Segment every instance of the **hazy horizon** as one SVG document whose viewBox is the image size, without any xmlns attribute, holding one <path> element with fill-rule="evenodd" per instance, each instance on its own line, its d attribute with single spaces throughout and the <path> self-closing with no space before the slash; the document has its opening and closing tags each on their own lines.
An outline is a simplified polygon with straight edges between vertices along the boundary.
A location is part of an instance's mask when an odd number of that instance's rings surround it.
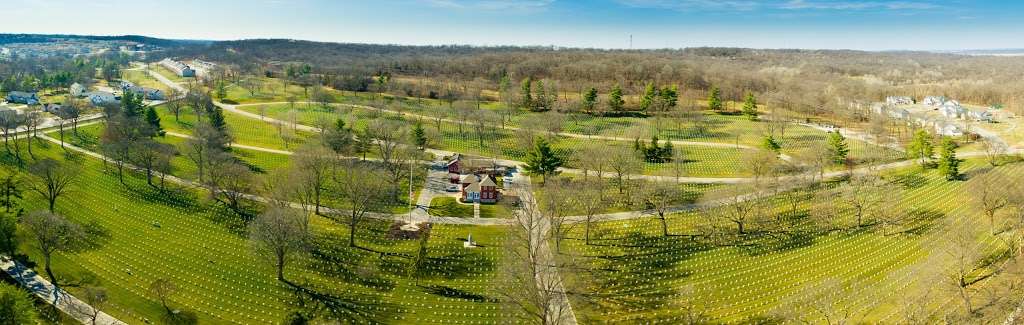
<svg viewBox="0 0 1024 325">
<path fill-rule="evenodd" d="M 1024 48 L 1014 31 L 1024 29 L 1024 22 L 1014 14 L 1024 8 L 1024 3 L 1007 4 L 994 1 L 923 0 L 909 1 L 768 0 L 764 1 L 648 0 L 535 0 L 513 1 L 491 0 L 397 0 L 368 3 L 352 1 L 301 0 L 290 1 L 268 0 L 247 2 L 235 0 L 210 1 L 184 0 L 171 3 L 153 0 L 136 0 L 128 10 L 111 0 L 98 0 L 82 3 L 66 0 L 14 0 L 3 33 L 106 35 L 137 35 L 175 39 L 228 40 L 267 38 L 295 39 L 328 42 L 413 45 L 536 46 L 615 49 L 671 49 L 691 47 L 733 47 L 775 49 L 820 49 L 941 51 Z M 85 17 L 90 21 L 86 24 L 77 23 Z"/>
</svg>

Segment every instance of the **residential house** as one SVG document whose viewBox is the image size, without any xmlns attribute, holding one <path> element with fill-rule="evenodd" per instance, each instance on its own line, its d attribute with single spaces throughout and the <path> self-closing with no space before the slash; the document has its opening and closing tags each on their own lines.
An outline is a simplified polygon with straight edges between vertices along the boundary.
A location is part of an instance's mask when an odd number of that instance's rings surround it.
<svg viewBox="0 0 1024 325">
<path fill-rule="evenodd" d="M 142 97 L 147 100 L 165 100 L 165 96 L 161 90 L 152 88 L 135 86 L 130 86 L 122 89 L 126 93 L 140 94 L 144 96 Z"/>
<path fill-rule="evenodd" d="M 170 70 L 180 77 L 196 77 L 196 71 L 189 66 L 183 63 L 166 58 L 159 62 L 161 65 Z"/>
<path fill-rule="evenodd" d="M 937 108 L 945 103 L 948 99 L 944 96 L 928 96 L 924 98 L 923 104 L 929 106 L 936 108 Z"/>
<path fill-rule="evenodd" d="M 103 106 L 113 104 L 119 104 L 120 98 L 109 92 L 99 91 L 93 91 L 85 94 L 85 95 L 93 106 Z"/>
<path fill-rule="evenodd" d="M 46 112 L 53 114 L 58 114 L 62 108 L 62 104 L 53 103 L 43 104 L 43 111 Z"/>
<path fill-rule="evenodd" d="M 914 99 L 908 96 L 888 96 L 886 99 L 886 103 L 889 105 L 910 105 L 914 104 Z"/>
<path fill-rule="evenodd" d="M 948 101 L 939 108 L 942 115 L 948 118 L 961 119 L 966 118 L 968 110 L 959 105 L 959 103 L 955 101 Z"/>
<path fill-rule="evenodd" d="M 462 192 L 461 201 L 463 202 L 496 203 L 500 198 L 500 194 L 497 189 L 497 185 L 492 177 L 488 175 L 477 175 L 469 174 L 461 177 Z"/>
<path fill-rule="evenodd" d="M 993 122 L 993 114 L 986 110 L 969 110 L 967 113 L 967 117 L 974 121 L 985 122 Z"/>
<path fill-rule="evenodd" d="M 905 109 L 896 109 L 888 111 L 888 115 L 892 118 L 895 119 L 904 120 L 908 120 L 910 117 L 910 112 Z"/>
<path fill-rule="evenodd" d="M 935 128 L 935 132 L 940 135 L 945 136 L 963 136 L 964 134 L 963 129 L 956 125 L 947 123 L 936 123 Z"/>
<path fill-rule="evenodd" d="M 74 83 L 70 86 L 69 91 L 70 95 L 76 97 L 82 97 L 86 91 L 86 88 L 82 85 L 78 83 Z"/>
<path fill-rule="evenodd" d="M 12 91 L 7 94 L 6 99 L 8 102 L 13 103 L 32 105 L 36 105 L 39 104 L 39 98 L 35 92 Z"/>
</svg>

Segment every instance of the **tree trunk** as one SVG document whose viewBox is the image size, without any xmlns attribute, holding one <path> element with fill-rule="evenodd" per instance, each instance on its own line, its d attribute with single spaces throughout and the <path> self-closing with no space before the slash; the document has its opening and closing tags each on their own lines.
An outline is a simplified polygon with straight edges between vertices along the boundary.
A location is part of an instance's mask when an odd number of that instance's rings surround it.
<svg viewBox="0 0 1024 325">
<path fill-rule="evenodd" d="M 668 237 L 669 235 L 668 229 L 667 226 L 667 222 L 664 213 L 659 211 L 660 212 L 658 212 L 663 232 L 663 237 Z"/>
<path fill-rule="evenodd" d="M 49 209 L 50 212 L 55 212 L 55 204 L 57 197 L 58 196 L 53 195 L 49 195 L 47 199 L 48 199 Z"/>
<path fill-rule="evenodd" d="M 59 286 L 54 274 L 53 273 L 51 267 L 51 255 L 49 254 L 45 254 L 44 257 L 44 262 L 45 266 L 44 269 L 51 281 L 51 284 L 56 288 L 60 287 Z"/>
<path fill-rule="evenodd" d="M 285 279 L 283 274 L 284 262 L 284 255 L 278 254 L 277 257 L 277 277 L 278 281 L 285 282 Z"/>
<path fill-rule="evenodd" d="M 590 245 L 591 222 L 591 218 L 588 217 L 587 220 L 585 227 L 585 243 L 586 245 Z"/>
<path fill-rule="evenodd" d="M 349 243 L 350 247 L 356 247 L 355 239 L 356 225 L 355 218 L 353 215 L 353 221 L 350 221 L 350 230 Z"/>
</svg>

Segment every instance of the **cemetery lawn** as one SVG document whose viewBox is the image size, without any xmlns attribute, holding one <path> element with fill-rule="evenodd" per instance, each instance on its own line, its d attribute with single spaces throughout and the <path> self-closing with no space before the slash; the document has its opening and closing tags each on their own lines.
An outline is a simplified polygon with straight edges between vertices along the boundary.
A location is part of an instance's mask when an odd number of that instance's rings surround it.
<svg viewBox="0 0 1024 325">
<path fill-rule="evenodd" d="M 878 225 L 834 231 L 818 231 L 809 225 L 807 204 L 799 206 L 796 214 L 788 214 L 794 226 L 789 231 L 769 230 L 759 233 L 756 224 L 752 233 L 737 240 L 695 237 L 698 228 L 720 227 L 735 234 L 735 224 L 713 220 L 710 213 L 682 213 L 669 216 L 669 237 L 662 236 L 660 222 L 654 217 L 639 219 L 595 223 L 591 246 L 583 242 L 583 226 L 574 227 L 563 244 L 563 259 L 580 258 L 597 273 L 561 271 L 568 283 L 582 285 L 600 294 L 612 295 L 618 299 L 592 301 L 573 297 L 573 306 L 580 323 L 620 323 L 681 322 L 691 316 L 687 310 L 706 315 L 713 322 L 763 322 L 788 312 L 811 317 L 821 317 L 813 310 L 815 301 L 827 295 L 836 313 L 848 312 L 872 323 L 892 323 L 901 321 L 903 304 L 916 295 L 926 295 L 925 307 L 933 314 L 946 308 L 959 308 L 958 302 L 944 295 L 927 295 L 927 289 L 938 290 L 936 282 L 920 275 L 922 265 L 929 270 L 940 270 L 951 263 L 949 233 L 943 222 L 988 224 L 980 211 L 971 208 L 962 194 L 966 189 L 964 181 L 947 182 L 934 169 L 921 174 L 916 166 L 887 173 L 888 179 L 902 185 L 903 196 L 900 201 L 913 217 L 894 231 L 885 231 Z M 980 235 L 982 256 L 994 256 L 1005 249 L 1000 241 L 986 232 Z M 782 195 L 772 198 L 773 215 L 788 211 L 790 206 Z M 967 173 L 988 167 L 980 159 L 965 161 L 961 170 Z M 1024 164 L 1000 166 L 1014 173 L 1024 172 Z M 983 268 L 969 275 L 970 279 L 984 278 L 987 269 Z"/>
<path fill-rule="evenodd" d="M 52 157 L 59 160 L 71 159 L 82 167 L 78 180 L 69 193 L 58 200 L 56 211 L 90 230 L 90 246 L 78 252 L 54 254 L 54 271 L 68 283 L 95 283 L 109 290 L 110 304 L 103 310 L 128 323 L 161 322 L 164 309 L 148 291 L 149 284 L 160 277 L 174 281 L 180 291 L 170 299 L 170 307 L 195 316 L 199 323 L 279 323 L 287 313 L 300 308 L 291 287 L 276 280 L 271 263 L 253 253 L 246 236 L 245 221 L 237 215 L 205 200 L 205 194 L 192 189 L 178 187 L 162 193 L 148 186 L 141 175 L 126 176 L 127 186 L 120 185 L 113 171 L 107 170 L 99 160 L 79 155 L 66 157 L 59 145 L 39 140 L 34 150 L 37 157 Z M 345 310 L 317 321 L 409 323 L 418 324 L 431 322 L 498 323 L 503 312 L 495 301 L 495 269 L 501 250 L 504 228 L 490 227 L 435 225 L 428 243 L 428 260 L 418 274 L 410 274 L 412 256 L 418 251 L 418 240 L 387 239 L 388 221 L 367 221 L 357 235 L 358 248 L 347 247 L 348 228 L 326 218 L 311 218 L 317 245 L 311 253 L 292 262 L 286 270 L 286 277 L 291 281 L 345 306 Z M 34 193 L 26 193 L 22 205 L 28 212 L 45 209 L 46 201 Z M 28 234 L 20 233 L 21 248 L 33 261 L 42 261 Z M 469 234 L 483 247 L 465 250 L 460 241 Z M 7 168 L 18 168 L 12 157 L 4 155 L 2 164 Z M 73 294 L 80 293 L 79 287 L 67 287 Z"/>
</svg>

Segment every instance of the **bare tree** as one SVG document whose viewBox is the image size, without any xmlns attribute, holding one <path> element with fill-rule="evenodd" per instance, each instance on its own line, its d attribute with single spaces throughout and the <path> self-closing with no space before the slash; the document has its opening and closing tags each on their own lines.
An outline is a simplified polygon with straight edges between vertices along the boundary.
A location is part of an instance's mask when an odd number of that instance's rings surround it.
<svg viewBox="0 0 1024 325">
<path fill-rule="evenodd" d="M 25 124 L 27 136 L 27 146 L 30 157 L 34 157 L 32 149 L 32 144 L 33 140 L 37 135 L 38 128 L 45 119 L 38 107 L 31 107 L 24 109 L 25 119 Z"/>
<path fill-rule="evenodd" d="M 645 190 L 640 192 L 642 196 L 642 200 L 647 206 L 655 211 L 657 217 L 660 221 L 662 229 L 663 236 L 667 237 L 670 235 L 667 224 L 666 214 L 673 205 L 680 201 L 680 196 L 683 194 L 677 184 L 673 183 L 667 183 L 659 182 L 650 184 L 644 186 Z"/>
<path fill-rule="evenodd" d="M 945 253 L 952 261 L 952 265 L 944 272 L 945 276 L 944 282 L 948 288 L 952 289 L 961 299 L 967 315 L 974 313 L 974 308 L 971 302 L 969 287 L 973 282 L 969 281 L 969 275 L 978 268 L 978 264 L 983 257 L 978 251 L 977 233 L 970 222 L 954 223 L 950 222 L 946 227 L 948 231 Z"/>
<path fill-rule="evenodd" d="M 988 220 L 991 234 L 996 234 L 999 229 L 996 223 L 997 213 L 1009 204 L 1010 197 L 1008 191 L 1012 177 L 999 170 L 994 169 L 972 177 L 968 182 L 968 189 L 967 193 L 971 193 L 970 200 L 973 206 L 982 211 Z"/>
<path fill-rule="evenodd" d="M 236 213 L 244 217 L 248 218 L 250 214 L 245 205 L 248 193 L 253 190 L 254 178 L 252 171 L 247 167 L 238 162 L 234 157 L 227 153 L 221 152 L 220 154 L 208 157 L 209 176 L 205 184 L 209 187 L 211 197 L 215 200 L 223 204 Z"/>
<path fill-rule="evenodd" d="M 538 202 L 540 206 L 541 212 L 548 220 L 550 227 L 551 236 L 554 240 L 557 253 L 561 252 L 561 247 L 562 241 L 572 229 L 572 225 L 566 218 L 571 211 L 572 198 L 575 192 L 570 181 L 565 179 L 557 179 L 553 182 L 550 182 L 540 193 Z"/>
<path fill-rule="evenodd" d="M 311 237 L 307 217 L 298 213 L 294 209 L 278 206 L 270 206 L 249 225 L 249 238 L 259 254 L 269 256 L 275 264 L 278 281 L 285 281 L 284 268 L 291 258 L 305 249 Z"/>
<path fill-rule="evenodd" d="M 996 139 L 986 137 L 982 137 L 980 141 L 987 161 L 990 165 L 994 167 L 999 165 L 1003 157 L 1007 154 L 1008 150 L 1006 144 Z"/>
<path fill-rule="evenodd" d="M 82 235 L 82 230 L 78 225 L 73 223 L 62 216 L 49 211 L 38 211 L 27 214 L 23 219 L 22 224 L 35 240 L 38 248 L 43 257 L 44 263 L 44 268 L 54 287 L 60 287 L 51 267 L 53 254 L 57 252 L 68 251 L 73 249 L 76 242 L 80 240 Z"/>
<path fill-rule="evenodd" d="M 585 145 L 581 149 L 576 151 L 574 157 L 575 163 L 584 173 L 584 179 L 588 178 L 590 172 L 594 172 L 599 180 L 603 177 L 604 172 L 608 171 L 609 160 L 606 154 L 607 149 L 605 146 L 595 145 Z"/>
<path fill-rule="evenodd" d="M 49 211 L 54 212 L 56 201 L 61 195 L 68 191 L 69 187 L 76 181 L 80 172 L 80 166 L 70 163 L 62 163 L 50 158 L 45 158 L 35 162 L 29 166 L 29 172 L 35 176 L 29 184 L 29 188 L 38 193 L 42 196 L 47 199 Z"/>
<path fill-rule="evenodd" d="M 723 201 L 724 205 L 712 211 L 711 215 L 716 218 L 735 225 L 737 234 L 742 235 L 747 234 L 749 230 L 748 226 L 756 221 L 755 210 L 757 204 L 761 204 L 758 199 L 750 196 L 757 194 L 755 187 L 738 185 L 729 189 L 727 196 Z"/>
<path fill-rule="evenodd" d="M 307 144 L 294 153 L 293 158 L 293 169 L 297 178 L 290 181 L 297 183 L 302 191 L 309 193 L 314 205 L 314 212 L 319 215 L 320 214 L 321 198 L 330 180 L 332 170 L 336 161 L 333 154 L 320 144 Z"/>
<path fill-rule="evenodd" d="M 69 304 L 69 305 L 74 313 L 87 317 L 92 325 L 97 325 L 101 309 L 108 303 L 108 295 L 106 290 L 102 287 L 88 286 L 82 290 L 82 294 L 78 296 L 85 304 Z"/>
<path fill-rule="evenodd" d="M 173 145 L 161 143 L 147 138 L 134 143 L 131 151 L 131 161 L 137 166 L 145 170 L 146 174 L 147 184 L 157 189 L 157 185 L 153 183 L 153 177 L 155 173 L 159 173 L 159 168 L 170 166 L 170 161 L 177 152 Z M 161 178 L 161 189 L 163 178 Z"/>
<path fill-rule="evenodd" d="M 614 172 L 616 185 L 620 194 L 624 193 L 624 187 L 629 175 L 639 173 L 642 168 L 641 163 L 635 152 L 628 148 L 623 147 L 621 148 L 611 148 L 610 152 L 606 153 L 608 160 L 609 169 Z"/>
<path fill-rule="evenodd" d="M 228 141 L 227 137 L 215 128 L 206 123 L 200 123 L 194 128 L 192 137 L 185 142 L 185 156 L 196 165 L 199 182 L 204 183 L 205 179 L 207 168 L 211 160 L 210 158 L 223 152 Z"/>
<path fill-rule="evenodd" d="M 581 209 L 584 214 L 585 220 L 585 243 L 590 246 L 591 240 L 591 231 L 593 223 L 596 221 L 597 215 L 607 204 L 604 199 L 603 191 L 602 187 L 596 184 L 603 183 L 603 179 L 599 178 L 595 180 L 585 180 L 578 183 L 575 187 L 575 192 L 571 199 Z"/>
<path fill-rule="evenodd" d="M 170 300 L 179 290 L 177 285 L 171 280 L 164 278 L 159 278 L 150 284 L 149 291 L 161 304 L 169 316 L 175 312 L 170 307 Z"/>
<path fill-rule="evenodd" d="M 180 122 L 180 114 L 184 105 L 183 101 L 185 101 L 184 99 L 180 98 L 181 96 L 177 90 L 173 88 L 168 91 L 166 106 L 168 108 L 169 112 L 173 114 L 175 118 L 175 122 Z"/>
<path fill-rule="evenodd" d="M 368 213 L 384 205 L 385 193 L 390 186 L 378 172 L 372 168 L 355 161 L 348 161 L 343 170 L 335 174 L 334 180 L 338 193 L 345 201 L 349 210 L 348 221 L 350 234 L 349 241 L 350 247 L 356 247 L 355 237 L 359 224 L 366 218 Z"/>
<path fill-rule="evenodd" d="M 505 305 L 520 311 L 511 315 L 527 314 L 533 322 L 544 324 L 562 324 L 569 314 L 568 303 L 564 301 L 565 295 L 563 284 L 555 266 L 551 265 L 549 253 L 540 243 L 548 239 L 545 234 L 549 227 L 538 204 L 529 193 L 520 193 L 520 207 L 514 211 L 513 227 L 507 240 L 501 268 L 503 288 L 499 292 Z"/>
<path fill-rule="evenodd" d="M 379 119 L 371 122 L 366 131 L 368 137 L 374 140 L 377 150 L 380 155 L 384 168 L 389 174 L 392 188 L 389 192 L 393 201 L 398 199 L 398 186 L 404 177 L 408 176 L 409 168 L 408 164 L 416 157 L 416 153 L 415 148 L 408 146 L 403 142 L 408 138 L 405 126 L 393 121 Z"/>
</svg>

